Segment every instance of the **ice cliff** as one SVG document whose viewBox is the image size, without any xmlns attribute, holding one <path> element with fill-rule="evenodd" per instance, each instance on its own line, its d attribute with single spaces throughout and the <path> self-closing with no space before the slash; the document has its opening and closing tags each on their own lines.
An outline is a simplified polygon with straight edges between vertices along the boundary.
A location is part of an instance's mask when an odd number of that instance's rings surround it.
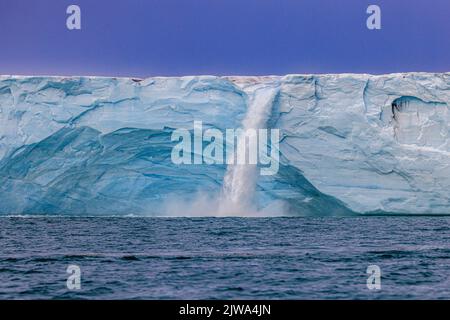
<svg viewBox="0 0 450 320">
<path fill-rule="evenodd" d="M 316 75 L 296 75 L 261 77 L 218 77 L 210 76 L 136 79 L 89 77 L 44 77 L 0 76 L 0 214 L 132 214 L 159 215 L 172 205 L 174 211 L 181 210 L 200 195 L 206 199 L 221 191 L 227 171 L 227 165 L 174 165 L 169 157 L 172 149 L 171 132 L 176 128 L 192 129 L 193 122 L 201 120 L 206 127 L 222 129 L 241 127 L 243 123 L 252 122 L 251 102 L 259 100 L 253 96 L 266 90 L 272 92 L 269 108 L 265 107 L 265 126 L 280 129 L 280 169 L 275 176 L 258 176 L 251 201 L 263 212 L 268 208 L 292 215 L 337 215 L 379 213 L 450 214 L 450 73 L 405 73 L 374 76 L 365 74 Z"/>
</svg>

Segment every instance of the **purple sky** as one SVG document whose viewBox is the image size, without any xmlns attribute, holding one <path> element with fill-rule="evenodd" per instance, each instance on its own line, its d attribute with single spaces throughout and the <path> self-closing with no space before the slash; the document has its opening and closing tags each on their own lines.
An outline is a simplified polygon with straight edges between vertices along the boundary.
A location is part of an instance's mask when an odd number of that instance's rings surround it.
<svg viewBox="0 0 450 320">
<path fill-rule="evenodd" d="M 133 76 L 212 74 L 254 75 L 300 73 L 329 73 L 352 72 L 382 73 L 408 71 L 450 71 L 450 0 L 444 0 L 258 0 L 69 0 L 0 0 L 0 74 L 90 75 Z M 66 9 L 69 4 L 78 4 L 82 11 L 82 31 L 70 31 L 66 29 Z M 382 11 L 382 29 L 377 32 L 366 29 L 366 9 L 369 4 L 378 4 Z"/>
</svg>

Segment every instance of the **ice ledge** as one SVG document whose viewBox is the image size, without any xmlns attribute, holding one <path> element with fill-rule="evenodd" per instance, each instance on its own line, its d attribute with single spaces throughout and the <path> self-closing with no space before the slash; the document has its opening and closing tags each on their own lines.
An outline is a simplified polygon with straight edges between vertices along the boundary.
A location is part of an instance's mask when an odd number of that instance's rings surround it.
<svg viewBox="0 0 450 320">
<path fill-rule="evenodd" d="M 299 179 L 306 179 L 304 184 L 286 183 L 286 175 L 279 180 L 261 181 L 265 188 L 258 192 L 264 206 L 278 199 L 293 199 L 300 211 L 307 210 L 301 205 L 310 199 L 322 199 L 324 195 L 332 197 L 355 212 L 450 213 L 450 176 L 449 139 L 450 73 L 413 72 L 382 75 L 356 74 L 305 74 L 278 76 L 221 76 L 152 77 L 144 79 L 101 77 L 74 77 L 0 76 L 0 160 L 40 143 L 66 129 L 83 129 L 81 151 L 89 155 L 90 137 L 86 132 L 96 132 L 95 137 L 100 140 L 128 128 L 139 130 L 162 130 L 166 128 L 191 127 L 194 119 L 222 129 L 239 127 L 251 99 L 251 85 L 262 84 L 269 89 L 275 85 L 280 87 L 280 93 L 273 103 L 269 125 L 280 129 L 282 136 L 281 148 L 283 166 L 296 170 Z M 38 177 L 33 176 L 36 169 L 27 167 L 31 175 L 26 177 L 26 181 L 11 180 L 5 163 L 0 173 L 12 190 L 7 190 L 10 196 L 25 194 L 28 198 L 26 205 L 30 206 L 50 196 L 36 185 L 59 174 L 58 166 L 74 150 L 57 150 L 58 157 L 46 159 Z M 144 194 L 153 179 L 142 179 L 138 170 L 128 179 L 124 172 L 114 179 L 127 182 L 128 187 Z M 209 178 L 201 178 L 201 171 L 189 171 L 184 172 L 200 186 L 210 186 Z M 142 137 L 137 133 L 125 136 L 138 140 L 126 142 L 127 150 Z M 170 180 L 174 169 L 168 167 L 161 172 L 161 177 Z M 56 187 L 56 194 L 63 195 L 69 187 L 61 182 Z M 117 197 L 122 192 L 111 185 L 106 196 Z M 106 187 L 111 178 L 103 174 L 96 183 Z M 74 193 L 71 206 L 79 201 L 87 203 L 80 193 Z M 319 211 L 334 210 L 328 199 Z M 67 200 L 50 197 L 52 207 Z M 208 177 L 221 177 L 217 172 L 208 172 Z M 83 190 L 93 195 L 100 190 Z M 5 198 L 1 203 L 8 201 L 13 207 L 14 201 Z M 127 202 L 120 204 L 125 211 Z M 31 166 L 35 164 L 31 157 L 29 162 Z M 32 195 L 30 189 L 39 190 Z M 96 159 L 100 165 L 104 159 Z M 92 161 L 83 157 L 87 164 Z"/>
</svg>

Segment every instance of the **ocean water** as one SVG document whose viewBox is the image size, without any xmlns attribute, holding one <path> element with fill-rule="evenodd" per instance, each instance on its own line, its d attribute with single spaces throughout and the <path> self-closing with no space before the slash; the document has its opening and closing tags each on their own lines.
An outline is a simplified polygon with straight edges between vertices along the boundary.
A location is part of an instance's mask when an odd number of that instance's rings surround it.
<svg viewBox="0 0 450 320">
<path fill-rule="evenodd" d="M 0 299 L 284 299 L 450 299 L 450 217 L 404 217 L 303 218 L 149 218 L 127 217 L 0 217 Z M 368 290 L 366 283 L 368 276 L 366 270 L 369 265 L 378 265 L 381 270 L 381 290 Z M 78 265 L 81 271 L 81 290 L 70 290 L 65 286 L 69 274 L 65 271 L 69 265 Z"/>
</svg>

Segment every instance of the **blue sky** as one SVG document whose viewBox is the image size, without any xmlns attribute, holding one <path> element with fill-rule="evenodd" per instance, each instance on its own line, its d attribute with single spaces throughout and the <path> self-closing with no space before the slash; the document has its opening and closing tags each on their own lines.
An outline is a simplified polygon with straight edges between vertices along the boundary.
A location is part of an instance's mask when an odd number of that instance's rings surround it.
<svg viewBox="0 0 450 320">
<path fill-rule="evenodd" d="M 450 72 L 450 0 L 385 0 L 381 1 L 351 0 L 203 0 L 69 0 L 0 0 L 0 74 L 81 75 L 133 76 L 140 77 L 159 75 L 171 76 L 201 74 L 231 75 L 262 75 L 273 74 L 363 72 L 379 74 L 392 72 L 415 71 Z M 82 12 L 82 30 L 70 31 L 66 28 L 66 7 L 71 4 L 80 5 Z M 366 29 L 366 9 L 370 3 L 380 5 L 382 12 L 382 29 L 374 31 Z"/>
</svg>

